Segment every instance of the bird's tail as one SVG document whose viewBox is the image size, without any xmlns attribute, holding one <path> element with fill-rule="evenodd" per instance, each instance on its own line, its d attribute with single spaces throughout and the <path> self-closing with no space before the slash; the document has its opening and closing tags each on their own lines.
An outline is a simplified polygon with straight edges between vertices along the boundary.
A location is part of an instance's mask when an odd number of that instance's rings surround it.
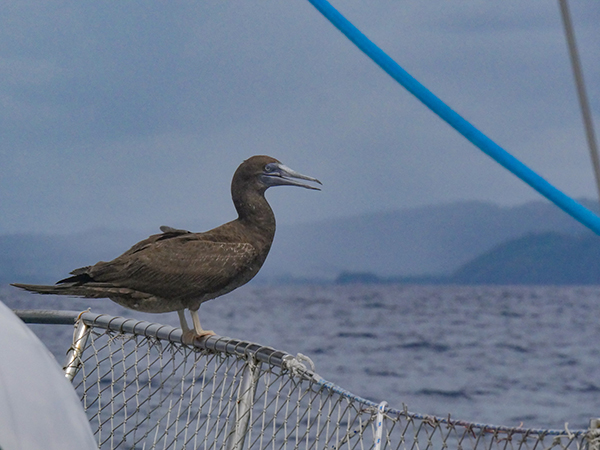
<svg viewBox="0 0 600 450">
<path fill-rule="evenodd" d="M 61 295 L 90 298 L 106 298 L 110 292 L 105 287 L 89 285 L 89 284 L 84 285 L 72 283 L 68 283 L 57 285 L 37 285 L 13 283 L 12 286 L 32 292 L 40 294 L 55 295 Z"/>
</svg>

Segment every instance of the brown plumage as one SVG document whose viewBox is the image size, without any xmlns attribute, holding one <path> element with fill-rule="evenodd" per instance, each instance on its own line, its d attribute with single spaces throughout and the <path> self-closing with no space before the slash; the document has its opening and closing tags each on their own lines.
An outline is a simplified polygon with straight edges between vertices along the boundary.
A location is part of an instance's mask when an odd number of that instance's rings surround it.
<svg viewBox="0 0 600 450">
<path fill-rule="evenodd" d="M 94 265 L 74 270 L 68 278 L 58 281 L 56 285 L 39 285 L 16 284 L 12 285 L 35 293 L 73 296 L 89 298 L 108 298 L 125 307 L 139 311 L 155 313 L 177 311 L 184 331 L 189 331 L 183 311 L 188 308 L 192 315 L 195 336 L 200 336 L 215 333 L 202 329 L 197 312 L 202 303 L 232 291 L 246 283 L 256 275 L 266 259 L 275 234 L 275 217 L 264 195 L 269 186 L 289 185 L 315 189 L 319 188 L 296 180 L 307 180 L 321 184 L 317 179 L 299 174 L 285 166 L 275 159 L 267 156 L 254 156 L 240 164 L 233 177 L 230 191 L 239 218 L 206 232 L 196 233 L 163 226 L 160 234 L 153 235 L 136 244 L 120 256 L 109 262 L 100 261 Z"/>
</svg>

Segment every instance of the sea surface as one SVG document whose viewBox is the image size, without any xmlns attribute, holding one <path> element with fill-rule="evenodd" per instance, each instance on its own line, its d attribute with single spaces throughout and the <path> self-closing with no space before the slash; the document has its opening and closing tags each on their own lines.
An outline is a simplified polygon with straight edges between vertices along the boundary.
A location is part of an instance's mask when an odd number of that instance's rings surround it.
<svg viewBox="0 0 600 450">
<path fill-rule="evenodd" d="M 319 375 L 355 394 L 377 402 L 385 400 L 394 408 L 407 407 L 409 411 L 497 425 L 563 429 L 567 423 L 570 430 L 587 428 L 589 419 L 600 415 L 600 287 L 457 286 L 363 285 L 301 285 L 267 286 L 252 283 L 224 297 L 204 304 L 200 310 L 203 327 L 222 335 L 256 342 L 295 354 L 299 352 L 312 358 Z M 107 300 L 89 300 L 33 295 L 3 285 L 0 289 L 0 299 L 12 308 L 84 310 L 91 306 L 93 312 L 131 317 L 178 326 L 177 314 L 145 314 L 127 310 Z M 34 325 L 33 329 L 62 365 L 72 334 L 72 326 Z"/>
</svg>

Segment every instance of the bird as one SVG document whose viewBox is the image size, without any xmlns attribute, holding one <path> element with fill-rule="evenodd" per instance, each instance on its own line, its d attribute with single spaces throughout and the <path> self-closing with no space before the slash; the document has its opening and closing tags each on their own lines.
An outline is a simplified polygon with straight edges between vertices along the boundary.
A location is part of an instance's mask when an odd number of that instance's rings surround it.
<svg viewBox="0 0 600 450">
<path fill-rule="evenodd" d="M 272 186 L 296 186 L 314 190 L 321 190 L 315 184 L 323 185 L 315 178 L 300 174 L 270 156 L 256 155 L 244 161 L 235 171 L 231 184 L 231 196 L 238 215 L 236 219 L 208 231 L 196 233 L 167 226 L 160 226 L 161 233 L 152 235 L 134 245 L 121 255 L 109 262 L 100 261 L 93 265 L 72 270 L 69 277 L 60 280 L 54 285 L 38 285 L 13 283 L 12 286 L 39 294 L 62 295 L 87 298 L 108 298 L 124 307 L 138 311 L 151 313 L 178 312 L 185 342 L 216 334 L 211 330 L 204 330 L 201 325 L 198 311 L 202 303 L 226 294 L 247 283 L 259 272 L 270 250 L 276 230 L 275 216 L 265 197 L 265 191 Z M 185 315 L 186 308 L 191 314 L 193 329 L 188 326 Z"/>
</svg>

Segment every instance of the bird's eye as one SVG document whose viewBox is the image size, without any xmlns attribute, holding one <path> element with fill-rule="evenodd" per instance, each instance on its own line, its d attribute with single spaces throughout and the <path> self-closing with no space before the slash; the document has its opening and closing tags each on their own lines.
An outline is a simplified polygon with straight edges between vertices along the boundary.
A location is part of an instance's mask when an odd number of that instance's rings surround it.
<svg viewBox="0 0 600 450">
<path fill-rule="evenodd" d="M 265 166 L 264 170 L 269 173 L 274 171 L 276 168 L 275 164 L 271 163 L 270 163 Z"/>
</svg>

